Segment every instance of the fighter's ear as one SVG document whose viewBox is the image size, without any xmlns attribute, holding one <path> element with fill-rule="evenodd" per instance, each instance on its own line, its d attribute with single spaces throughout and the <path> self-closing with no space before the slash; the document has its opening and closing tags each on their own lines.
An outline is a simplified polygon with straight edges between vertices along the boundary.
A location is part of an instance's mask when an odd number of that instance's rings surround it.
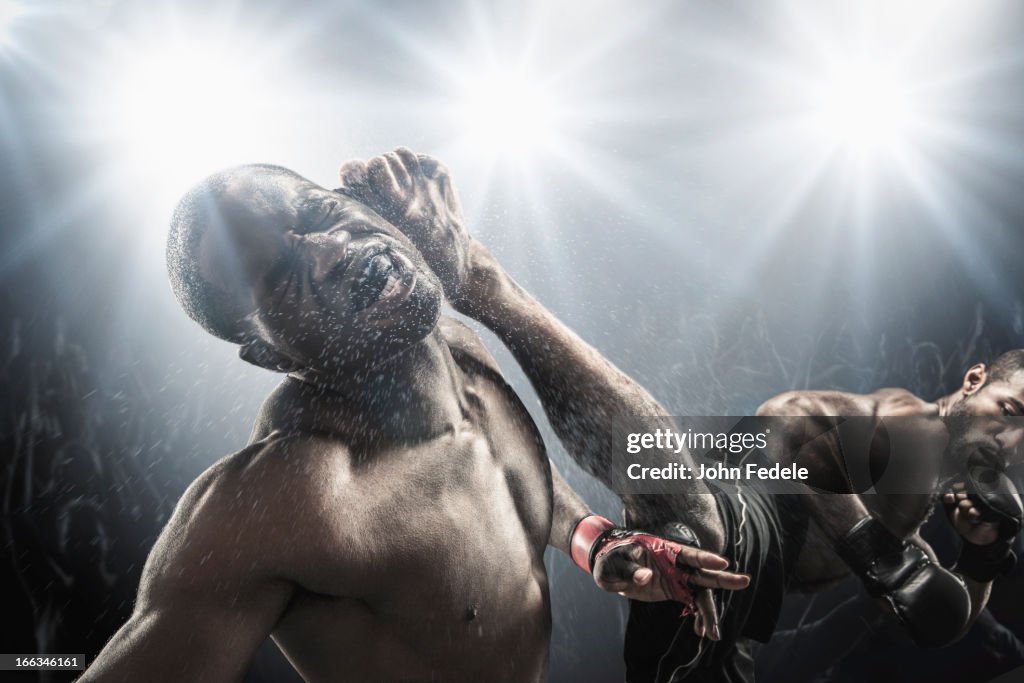
<svg viewBox="0 0 1024 683">
<path fill-rule="evenodd" d="M 962 387 L 962 391 L 965 396 L 971 395 L 979 390 L 985 384 L 987 377 L 987 366 L 981 362 L 969 368 L 965 374 Z"/>
<path fill-rule="evenodd" d="M 261 340 L 255 339 L 247 342 L 239 347 L 239 358 L 259 367 L 273 371 L 289 373 L 300 369 L 301 367 L 295 360 L 281 353 Z"/>
</svg>

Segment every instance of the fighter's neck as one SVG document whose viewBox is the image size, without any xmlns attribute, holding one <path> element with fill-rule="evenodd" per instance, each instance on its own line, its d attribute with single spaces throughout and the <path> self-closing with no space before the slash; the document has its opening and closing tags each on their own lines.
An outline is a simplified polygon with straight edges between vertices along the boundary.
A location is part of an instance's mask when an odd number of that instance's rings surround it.
<svg viewBox="0 0 1024 683">
<path fill-rule="evenodd" d="M 419 442 L 452 430 L 461 422 L 465 411 L 462 402 L 462 375 L 440 333 L 436 331 L 422 341 L 405 351 L 379 363 L 334 376 L 305 373 L 291 375 L 282 386 L 284 404 L 302 413 L 299 421 L 302 428 L 323 433 L 333 433 L 349 441 Z"/>
<path fill-rule="evenodd" d="M 955 391 L 954 393 L 941 397 L 934 402 L 938 409 L 938 417 L 943 418 L 950 415 L 950 411 L 959 399 L 959 397 Z"/>
</svg>

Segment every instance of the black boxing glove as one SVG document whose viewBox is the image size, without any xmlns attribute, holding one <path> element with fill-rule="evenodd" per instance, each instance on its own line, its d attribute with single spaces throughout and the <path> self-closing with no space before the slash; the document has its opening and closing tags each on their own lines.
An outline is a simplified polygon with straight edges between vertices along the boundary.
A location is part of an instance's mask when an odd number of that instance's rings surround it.
<svg viewBox="0 0 1024 683">
<path fill-rule="evenodd" d="M 1009 573 L 1016 566 L 1017 558 L 1012 549 L 1013 538 L 999 540 L 987 545 L 979 545 L 963 540 L 961 551 L 956 563 L 955 571 L 980 583 L 986 583 L 994 580 L 1000 576 Z"/>
<path fill-rule="evenodd" d="M 1014 540 L 1021 528 L 1024 511 L 1020 495 L 1013 481 L 999 468 L 979 454 L 968 458 L 963 476 L 964 490 L 968 498 L 980 514 L 979 521 L 996 524 L 998 537 L 992 544 L 978 545 L 964 539 L 960 555 L 955 568 L 961 574 L 981 583 L 989 582 L 1013 569 L 1018 559 L 1012 550 Z"/>
<path fill-rule="evenodd" d="M 979 463 L 977 457 L 973 456 L 968 460 L 964 477 L 965 491 L 971 501 L 981 514 L 980 521 L 998 524 L 999 540 L 1013 539 L 1020 531 L 1024 517 L 1024 509 L 1019 492 L 1011 479 L 1000 469 L 986 462 Z"/>
<path fill-rule="evenodd" d="M 872 596 L 884 598 L 917 645 L 923 648 L 935 648 L 950 644 L 959 637 L 968 623 L 971 612 L 971 600 L 964 583 L 959 577 L 934 563 L 920 547 L 894 535 L 874 517 L 869 516 L 860 521 L 839 542 L 836 549 L 840 556 L 861 579 Z"/>
</svg>

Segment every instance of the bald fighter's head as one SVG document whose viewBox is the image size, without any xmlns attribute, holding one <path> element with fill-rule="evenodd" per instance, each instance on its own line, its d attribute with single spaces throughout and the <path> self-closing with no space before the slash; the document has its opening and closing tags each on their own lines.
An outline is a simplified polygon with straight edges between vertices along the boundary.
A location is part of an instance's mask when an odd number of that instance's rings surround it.
<svg viewBox="0 0 1024 683">
<path fill-rule="evenodd" d="M 355 199 L 325 189 L 282 167 L 252 164 L 228 170 L 207 178 L 185 195 L 175 211 L 167 244 L 167 261 L 174 294 L 188 314 L 212 334 L 240 345 L 242 358 L 267 368 L 288 371 L 299 369 L 330 370 L 357 364 L 366 365 L 399 352 L 424 338 L 434 328 L 440 311 L 441 289 L 436 278 L 403 233 Z"/>
</svg>

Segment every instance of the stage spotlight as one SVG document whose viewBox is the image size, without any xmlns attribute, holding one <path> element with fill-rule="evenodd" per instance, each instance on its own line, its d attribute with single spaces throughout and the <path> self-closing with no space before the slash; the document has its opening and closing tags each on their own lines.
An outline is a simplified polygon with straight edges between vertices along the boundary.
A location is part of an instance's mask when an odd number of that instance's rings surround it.
<svg viewBox="0 0 1024 683">
<path fill-rule="evenodd" d="M 810 99 L 812 132 L 823 138 L 828 144 L 859 155 L 869 155 L 890 150 L 909 141 L 917 120 L 917 115 L 909 88 L 902 83 L 892 69 L 880 64 L 861 62 L 837 66 L 811 88 Z"/>
<path fill-rule="evenodd" d="M 270 75 L 253 58 L 259 51 L 230 46 L 228 41 L 180 40 L 158 45 L 143 46 L 131 53 L 131 60 L 107 90 L 109 98 L 101 108 L 107 118 L 106 125 L 119 144 L 121 158 L 131 167 L 130 171 L 148 181 L 148 188 L 158 187 L 165 196 L 173 196 L 205 175 L 224 166 L 251 161 L 274 129 L 271 115 L 276 102 L 271 96 Z"/>
<path fill-rule="evenodd" d="M 10 37 L 11 29 L 18 19 L 27 13 L 28 9 L 21 0 L 0 0 L 0 45 L 7 42 Z"/>
<path fill-rule="evenodd" d="M 485 154 L 491 149 L 493 156 L 523 161 L 542 153 L 558 142 L 561 113 L 557 100 L 540 79 L 527 73 L 522 69 L 490 69 L 463 81 L 455 115 L 455 124 L 465 137 L 465 142 Z"/>
</svg>

